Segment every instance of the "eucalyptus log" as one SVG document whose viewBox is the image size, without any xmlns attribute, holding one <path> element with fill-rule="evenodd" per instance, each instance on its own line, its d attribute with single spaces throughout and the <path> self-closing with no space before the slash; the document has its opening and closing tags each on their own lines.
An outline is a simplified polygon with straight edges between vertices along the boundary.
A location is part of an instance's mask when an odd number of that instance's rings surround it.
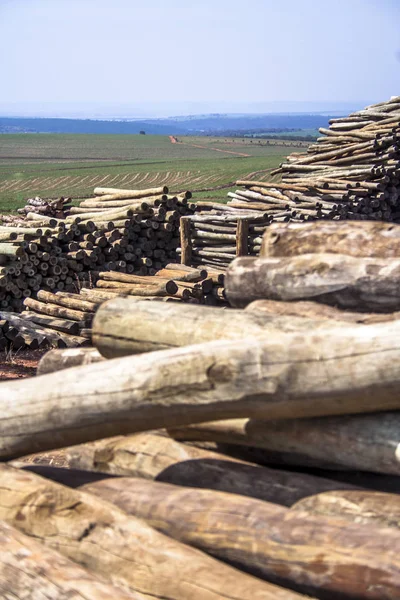
<svg viewBox="0 0 400 600">
<path fill-rule="evenodd" d="M 37 375 L 42 375 L 66 369 L 71 367 L 84 365 L 103 361 L 104 359 L 95 348 L 88 347 L 78 348 L 57 349 L 47 352 L 41 359 L 37 368 Z"/>
<path fill-rule="evenodd" d="M 351 489 L 351 485 L 338 483 L 328 479 L 300 473 L 295 473 L 262 467 L 222 454 L 180 443 L 167 436 L 154 433 L 146 433 L 125 437 L 121 437 L 73 447 L 66 450 L 65 454 L 70 468 L 120 475 L 140 477 L 183 486 L 205 488 L 234 493 L 280 504 L 290 506 L 299 499 L 328 490 Z"/>
<path fill-rule="evenodd" d="M 400 351 L 398 345 L 400 323 L 394 322 L 350 328 L 322 330 L 271 334 L 262 342 L 249 338 L 232 341 L 219 341 L 112 360 L 66 370 L 61 379 L 57 373 L 21 381 L 0 383 L 0 457 L 9 458 L 120 434 L 229 418 L 277 419 L 370 412 L 400 408 Z"/>
<path fill-rule="evenodd" d="M 272 224 L 264 233 L 260 257 L 294 257 L 302 254 L 323 253 L 332 253 L 356 257 L 385 258 L 400 258 L 400 225 L 375 221 L 317 221 L 303 224 L 297 223 Z"/>
<path fill-rule="evenodd" d="M 27 535 L 4 522 L 0 521 L 0 597 L 4 599 L 23 600 L 27 598 L 34 600 L 107 600 L 111 598 L 118 600 L 144 600 L 149 597 L 136 592 L 119 589 L 93 573 L 63 556 L 54 550 L 46 547 Z"/>
<path fill-rule="evenodd" d="M 184 265 L 190 266 L 192 261 L 192 251 L 191 228 L 191 220 L 187 217 L 181 217 L 180 222 L 180 240 L 182 252 L 181 257 L 181 263 Z"/>
<path fill-rule="evenodd" d="M 144 520 L 163 533 L 232 563 L 253 574 L 306 593 L 314 593 L 333 600 L 339 597 L 372 599 L 395 598 L 400 585 L 399 565 L 400 533 L 392 528 L 364 527 L 343 520 L 318 517 L 303 511 L 293 511 L 271 503 L 220 492 L 186 488 L 131 478 L 116 478 L 85 485 L 82 489 L 114 503 L 128 513 Z"/>
<path fill-rule="evenodd" d="M 68 488 L 27 471 L 23 471 L 4 465 L 0 469 L 0 515 L 2 519 L 78 563 L 83 564 L 93 572 L 107 578 L 114 584 L 153 598 L 177 600 L 207 600 L 223 598 L 240 600 L 253 598 L 294 600 L 298 596 L 240 572 L 200 552 L 167 537 L 113 505 L 90 494 Z"/>
<path fill-rule="evenodd" d="M 91 321 L 92 315 L 82 311 L 68 308 L 51 303 L 40 302 L 31 298 L 26 298 L 24 301 L 24 305 L 33 311 L 47 315 L 85 323 Z"/>
<path fill-rule="evenodd" d="M 366 525 L 390 527 L 400 529 L 400 498 L 398 494 L 392 494 L 372 491 L 358 490 L 331 491 L 305 497 L 292 506 L 292 510 L 306 511 L 314 515 L 320 515 L 326 517 L 339 517 L 358 524 Z"/>
<path fill-rule="evenodd" d="M 167 186 L 160 186 L 162 187 L 143 189 L 145 190 L 127 190 L 116 188 L 110 188 L 98 187 L 94 189 L 94 196 L 102 196 L 102 201 L 110 200 L 109 196 L 113 196 L 113 200 L 128 198 L 144 198 L 150 196 L 155 196 L 164 194 L 168 194 L 168 190 Z"/>
<path fill-rule="evenodd" d="M 93 322 L 92 333 L 93 344 L 103 356 L 110 358 L 143 352 L 158 350 L 222 339 L 232 340 L 247 337 L 264 341 L 272 334 L 282 332 L 306 331 L 310 328 L 337 326 L 331 321 L 321 320 L 321 321 L 299 318 L 262 315 L 233 310 L 223 312 L 218 308 L 188 305 L 171 305 L 166 306 L 147 302 L 139 303 L 127 297 L 118 297 L 102 304 L 98 310 Z"/>
<path fill-rule="evenodd" d="M 266 299 L 289 301 L 302 300 L 312 300 L 344 308 L 382 312 L 389 312 L 400 309 L 400 259 L 359 258 L 334 254 L 305 254 L 300 256 L 263 258 L 240 257 L 234 260 L 227 270 L 225 287 L 226 297 L 233 307 L 243 307 L 255 300 Z"/>
<path fill-rule="evenodd" d="M 252 419 L 238 419 L 201 424 L 185 428 L 174 430 L 171 434 L 177 439 L 188 441 L 193 440 L 203 440 L 261 448 L 281 457 L 283 464 L 311 465 L 321 465 L 322 469 L 330 465 L 332 469 L 341 468 L 396 475 L 400 475 L 400 412 L 381 412 L 366 415 L 345 415 L 338 417 L 330 417 L 269 422 Z"/>
<path fill-rule="evenodd" d="M 75 310 L 80 311 L 84 313 L 89 313 L 93 312 L 97 307 L 96 305 L 86 300 L 83 300 L 77 293 L 74 298 L 66 296 L 59 292 L 55 294 L 42 290 L 40 290 L 37 295 L 38 299 L 47 303 L 64 307 Z"/>
</svg>

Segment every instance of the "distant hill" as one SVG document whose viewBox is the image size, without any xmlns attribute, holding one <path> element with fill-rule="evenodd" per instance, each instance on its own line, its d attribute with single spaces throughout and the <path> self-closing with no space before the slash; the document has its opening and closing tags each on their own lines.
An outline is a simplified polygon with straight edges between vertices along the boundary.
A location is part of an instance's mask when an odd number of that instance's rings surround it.
<svg viewBox="0 0 400 600">
<path fill-rule="evenodd" d="M 0 133 L 54 133 L 77 134 L 137 134 L 144 130 L 146 134 L 160 135 L 233 135 L 242 132 L 254 132 L 263 133 L 285 131 L 300 132 L 304 130 L 315 130 L 321 127 L 327 127 L 330 116 L 323 114 L 280 114 L 246 115 L 212 114 L 210 115 L 198 115 L 160 119 L 126 120 L 63 119 L 59 118 L 38 118 L 0 117 Z"/>
</svg>

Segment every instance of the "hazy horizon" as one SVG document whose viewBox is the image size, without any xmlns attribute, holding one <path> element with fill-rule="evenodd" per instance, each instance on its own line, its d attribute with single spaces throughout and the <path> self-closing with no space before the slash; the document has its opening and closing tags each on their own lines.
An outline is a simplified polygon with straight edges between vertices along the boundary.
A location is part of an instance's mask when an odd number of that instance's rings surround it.
<svg viewBox="0 0 400 600">
<path fill-rule="evenodd" d="M 305 0 L 301 3 L 291 0 L 279 4 L 271 0 L 249 0 L 245 6 L 237 0 L 203 0 L 201 5 L 189 5 L 183 0 L 150 0 L 145 4 L 132 0 L 0 0 L 0 41 L 2 94 L 0 100 L 0 116 L 86 118 L 154 118 L 215 113 L 231 114 L 298 113 L 347 113 L 400 94 L 400 2 L 394 0 Z"/>
</svg>

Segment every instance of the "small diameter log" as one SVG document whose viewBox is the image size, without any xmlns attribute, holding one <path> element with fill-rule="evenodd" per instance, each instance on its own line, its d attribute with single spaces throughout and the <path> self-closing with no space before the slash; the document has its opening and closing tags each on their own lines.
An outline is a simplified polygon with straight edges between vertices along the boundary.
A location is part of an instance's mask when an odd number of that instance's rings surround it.
<svg viewBox="0 0 400 600">
<path fill-rule="evenodd" d="M 39 543 L 33 538 L 1 521 L 0 526 L 0 597 L 4 599 L 59 600 L 98 600 L 144 600 L 148 597 L 136 592 L 124 591 L 104 581 L 100 574 L 98 576 L 55 551 Z"/>
<path fill-rule="evenodd" d="M 79 324 L 75 321 L 71 321 L 67 319 L 60 319 L 50 316 L 37 313 L 33 311 L 25 311 L 21 313 L 21 318 L 26 320 L 37 324 L 41 326 L 63 332 L 72 335 L 78 335 L 80 329 Z"/>
<path fill-rule="evenodd" d="M 57 317 L 68 319 L 75 321 L 86 323 L 91 321 L 92 315 L 82 311 L 74 309 L 67 308 L 50 303 L 41 302 L 27 297 L 24 301 L 24 305 L 29 308 L 36 312 L 52 316 Z"/>
<path fill-rule="evenodd" d="M 181 263 L 184 265 L 190 266 L 192 262 L 192 251 L 191 228 L 191 221 L 189 217 L 180 217 L 180 233 L 181 255 Z"/>
<path fill-rule="evenodd" d="M 239 308 L 259 299 L 266 299 L 290 301 L 309 299 L 342 308 L 380 312 L 389 312 L 400 309 L 400 259 L 359 258 L 335 254 L 305 254 L 300 256 L 277 258 L 258 258 L 244 257 L 235 259 L 227 269 L 225 288 L 227 298 L 231 305 Z"/>
<path fill-rule="evenodd" d="M 400 412 L 383 412 L 369 415 L 358 415 L 269 422 L 250 419 L 238 419 L 197 425 L 171 432 L 176 439 L 185 440 L 207 440 L 230 444 L 236 444 L 260 448 L 272 453 L 276 459 L 278 452 L 282 463 L 307 466 L 311 464 L 315 466 L 319 464 L 325 469 L 329 464 L 332 469 L 338 468 L 400 475 Z"/>
<path fill-rule="evenodd" d="M 171 295 L 177 292 L 178 288 L 177 284 L 173 281 L 169 281 L 166 283 L 159 283 L 158 285 L 148 284 L 125 283 L 118 281 L 112 281 L 100 280 L 96 283 L 99 289 L 111 289 L 124 290 L 129 294 L 140 296 L 166 296 Z"/>
<path fill-rule="evenodd" d="M 321 253 L 332 253 L 356 257 L 387 258 L 400 258 L 400 225 L 375 221 L 332 221 L 324 220 L 310 223 L 296 224 L 298 223 L 273 224 L 267 228 L 264 234 L 262 246 L 260 253 L 260 257 L 282 257 L 297 256 L 302 254 Z"/>
<path fill-rule="evenodd" d="M 289 317 L 272 317 L 247 313 L 238 310 L 222 311 L 218 308 L 188 305 L 163 305 L 148 302 L 138 303 L 130 298 L 117 297 L 102 304 L 98 310 L 93 322 L 92 335 L 93 344 L 104 357 L 111 358 L 132 354 L 222 339 L 240 339 L 251 336 L 255 339 L 264 340 L 273 333 L 288 331 L 307 331 L 310 327 L 314 328 L 332 326 L 332 322 Z"/>
<path fill-rule="evenodd" d="M 191 423 L 246 417 L 268 420 L 393 410 L 400 409 L 400 351 L 399 347 L 400 323 L 393 322 L 374 325 L 304 331 L 300 333 L 271 333 L 263 343 L 250 338 L 232 341 L 218 341 L 117 359 L 65 370 L 62 378 L 56 373 L 34 378 L 0 384 L 0 457 L 9 458 L 106 437 L 164 427 L 180 427 Z"/>
<path fill-rule="evenodd" d="M 0 518 L 75 561 L 88 567 L 92 572 L 108 578 L 112 583 L 152 598 L 178 600 L 211 600 L 224 599 L 295 600 L 299 596 L 252 577 L 159 533 L 143 522 L 124 513 L 121 509 L 90 494 L 68 488 L 45 479 L 26 470 L 22 471 L 3 464 L 0 468 Z"/>
<path fill-rule="evenodd" d="M 373 491 L 355 490 L 341 490 L 339 491 L 331 491 L 307 497 L 305 497 L 292 506 L 292 510 L 296 510 L 305 511 L 314 515 L 318 515 L 326 517 L 339 517 L 358 524 L 367 525 L 389 527 L 400 529 L 400 502 L 399 495 Z"/>
<path fill-rule="evenodd" d="M 37 375 L 42 375 L 72 367 L 90 364 L 96 362 L 102 362 L 104 359 L 95 348 L 87 347 L 77 348 L 57 349 L 47 352 L 41 359 L 37 368 Z"/>
<path fill-rule="evenodd" d="M 105 201 L 109 199 L 115 200 L 127 198 L 144 198 L 150 196 L 155 196 L 164 194 L 168 194 L 168 190 L 167 186 L 163 186 L 156 188 L 151 188 L 143 190 L 126 190 L 115 188 L 106 188 L 98 187 L 94 189 L 94 196 L 102 196 L 102 201 Z M 113 198 L 109 198 L 110 195 Z"/>
<path fill-rule="evenodd" d="M 236 243 L 236 256 L 244 256 L 248 255 L 248 247 L 249 225 L 249 219 L 239 219 L 237 224 Z"/>
<path fill-rule="evenodd" d="M 66 296 L 60 292 L 56 294 L 51 293 L 43 290 L 40 290 L 37 295 L 38 299 L 45 302 L 80 311 L 85 312 L 94 312 L 98 305 L 82 299 L 78 294 L 73 298 Z"/>
<path fill-rule="evenodd" d="M 167 436 L 154 433 L 131 435 L 68 448 L 65 452 L 68 467 L 118 475 L 140 477 L 188 487 L 206 488 L 238 494 L 289 506 L 300 499 L 329 490 L 337 490 L 352 489 L 353 486 L 310 475 L 266 468 L 211 451 L 180 443 Z"/>
<path fill-rule="evenodd" d="M 128 513 L 144 520 L 165 534 L 234 564 L 251 573 L 305 593 L 323 594 L 324 598 L 361 598 L 377 600 L 396 597 L 400 584 L 399 566 L 400 534 L 395 529 L 360 526 L 341 520 L 315 516 L 303 511 L 293 511 L 271 503 L 215 491 L 186 488 L 131 478 L 116 478 L 85 485 L 82 489 L 114 503 Z"/>
</svg>

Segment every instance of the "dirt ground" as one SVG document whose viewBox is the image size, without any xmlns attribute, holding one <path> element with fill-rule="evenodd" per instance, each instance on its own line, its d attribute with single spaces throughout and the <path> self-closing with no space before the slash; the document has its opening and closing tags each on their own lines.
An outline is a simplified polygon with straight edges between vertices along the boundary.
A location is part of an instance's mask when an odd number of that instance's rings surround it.
<svg viewBox="0 0 400 600">
<path fill-rule="evenodd" d="M 12 380 L 34 376 L 36 373 L 36 369 L 40 359 L 47 350 L 22 350 L 7 354 L 4 350 L 0 354 L 0 381 Z"/>
</svg>

